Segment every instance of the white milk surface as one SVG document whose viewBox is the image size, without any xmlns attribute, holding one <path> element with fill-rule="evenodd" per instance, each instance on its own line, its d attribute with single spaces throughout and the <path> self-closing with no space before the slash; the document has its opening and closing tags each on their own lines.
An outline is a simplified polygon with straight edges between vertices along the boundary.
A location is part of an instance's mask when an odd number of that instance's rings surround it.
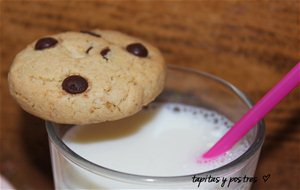
<svg viewBox="0 0 300 190">
<path fill-rule="evenodd" d="M 62 140 L 75 152 L 84 158 L 101 166 L 126 173 L 151 176 L 178 176 L 198 173 L 210 170 L 221 166 L 233 160 L 246 151 L 249 146 L 248 142 L 242 141 L 224 156 L 207 163 L 197 163 L 197 158 L 210 148 L 214 143 L 224 135 L 232 123 L 227 119 L 215 112 L 195 107 L 171 103 L 165 104 L 152 104 L 145 110 L 138 113 L 131 117 L 116 121 L 87 126 L 77 126 L 68 131 Z"/>
</svg>

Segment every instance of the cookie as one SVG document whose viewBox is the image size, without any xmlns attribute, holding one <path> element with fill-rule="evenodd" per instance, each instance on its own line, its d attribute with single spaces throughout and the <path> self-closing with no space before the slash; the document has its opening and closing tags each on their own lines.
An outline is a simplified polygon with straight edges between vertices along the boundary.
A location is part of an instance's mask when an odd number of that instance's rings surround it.
<svg viewBox="0 0 300 190">
<path fill-rule="evenodd" d="M 8 77 L 10 92 L 24 110 L 43 119 L 58 123 L 69 124 L 90 124 L 119 119 L 130 116 L 155 99 L 163 89 L 166 75 L 166 67 L 162 56 L 158 49 L 146 42 L 137 38 L 116 31 L 102 30 L 92 30 L 94 31 L 68 32 L 41 38 L 29 45 L 16 56 L 10 69 Z"/>
</svg>

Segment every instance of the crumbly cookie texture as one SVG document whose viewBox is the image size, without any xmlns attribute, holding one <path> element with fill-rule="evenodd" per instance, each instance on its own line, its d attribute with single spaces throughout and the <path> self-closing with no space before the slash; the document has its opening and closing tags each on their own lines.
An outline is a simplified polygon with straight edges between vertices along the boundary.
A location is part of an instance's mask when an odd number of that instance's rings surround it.
<svg viewBox="0 0 300 190">
<path fill-rule="evenodd" d="M 163 89 L 166 75 L 166 67 L 162 56 L 158 49 L 146 42 L 137 38 L 116 31 L 102 30 L 92 30 L 94 31 L 71 32 L 67 32 L 42 38 L 29 45 L 16 56 L 10 69 L 8 77 L 10 92 L 24 110 L 43 119 L 58 123 L 69 124 L 89 124 L 120 119 L 131 115 L 139 111 L 142 107 L 155 99 Z"/>
</svg>

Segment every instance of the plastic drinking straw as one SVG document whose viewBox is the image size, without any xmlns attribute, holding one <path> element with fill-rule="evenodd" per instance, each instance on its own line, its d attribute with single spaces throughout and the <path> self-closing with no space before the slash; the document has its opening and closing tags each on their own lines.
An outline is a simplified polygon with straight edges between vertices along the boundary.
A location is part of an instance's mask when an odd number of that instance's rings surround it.
<svg viewBox="0 0 300 190">
<path fill-rule="evenodd" d="M 247 134 L 250 129 L 251 129 L 274 107 L 291 91 L 297 86 L 299 85 L 300 81 L 300 61 L 289 71 L 289 73 L 285 75 L 283 79 L 278 82 L 264 97 L 260 99 L 258 103 L 255 105 L 237 122 L 234 125 L 215 145 L 202 155 L 202 158 L 211 158 L 216 157 L 222 154 L 230 149 L 243 137 Z"/>
</svg>

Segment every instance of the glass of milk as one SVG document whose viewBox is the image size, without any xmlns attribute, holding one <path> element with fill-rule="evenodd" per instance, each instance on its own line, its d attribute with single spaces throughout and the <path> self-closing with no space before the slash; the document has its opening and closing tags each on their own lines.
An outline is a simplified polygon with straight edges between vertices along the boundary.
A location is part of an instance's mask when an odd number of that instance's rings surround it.
<svg viewBox="0 0 300 190">
<path fill-rule="evenodd" d="M 81 126 L 64 125 L 46 122 L 50 145 L 54 179 L 56 189 L 250 189 L 252 184 L 259 180 L 254 175 L 262 144 L 263 144 L 265 127 L 262 121 L 246 135 L 232 150 L 217 158 L 210 160 L 203 160 L 197 161 L 199 157 L 224 135 L 229 128 L 251 107 L 251 103 L 245 95 L 231 84 L 211 74 L 175 66 L 168 66 L 166 86 L 162 93 L 155 101 L 133 116 L 120 120 L 93 125 Z"/>
</svg>

